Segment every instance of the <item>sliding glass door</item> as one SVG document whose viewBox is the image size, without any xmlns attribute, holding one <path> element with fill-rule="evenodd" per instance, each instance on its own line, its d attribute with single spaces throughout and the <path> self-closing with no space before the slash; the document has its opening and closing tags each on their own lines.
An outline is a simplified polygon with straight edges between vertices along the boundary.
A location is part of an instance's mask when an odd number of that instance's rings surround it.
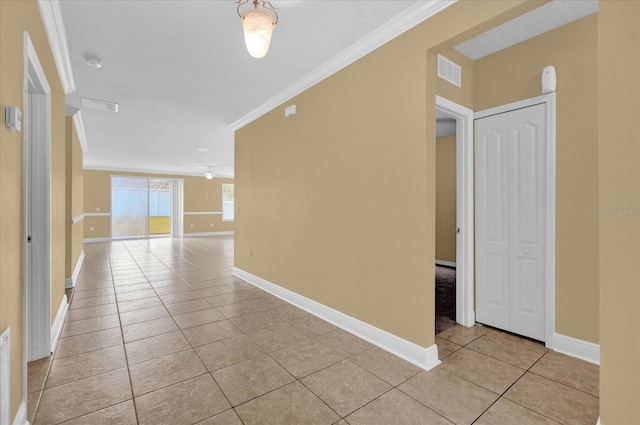
<svg viewBox="0 0 640 425">
<path fill-rule="evenodd" d="M 171 180 L 167 179 L 149 179 L 149 235 L 171 235 Z"/>
<path fill-rule="evenodd" d="M 111 226 L 112 238 L 127 238 L 146 237 L 158 235 L 171 235 L 171 179 L 164 179 L 137 177 L 121 177 L 111 176 L 111 215 L 112 221 Z"/>
</svg>

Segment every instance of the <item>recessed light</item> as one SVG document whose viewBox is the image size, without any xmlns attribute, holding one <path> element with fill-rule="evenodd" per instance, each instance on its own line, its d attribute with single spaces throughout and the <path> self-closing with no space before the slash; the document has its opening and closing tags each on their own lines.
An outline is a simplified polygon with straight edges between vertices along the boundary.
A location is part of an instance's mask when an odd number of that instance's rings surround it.
<svg viewBox="0 0 640 425">
<path fill-rule="evenodd" d="M 95 56 L 86 56 L 85 59 L 86 64 L 91 67 L 98 69 L 102 67 L 103 63 L 101 59 L 99 57 Z"/>
<path fill-rule="evenodd" d="M 206 152 L 210 150 L 210 148 L 203 147 L 199 147 L 198 146 L 197 151 L 202 152 Z"/>
</svg>

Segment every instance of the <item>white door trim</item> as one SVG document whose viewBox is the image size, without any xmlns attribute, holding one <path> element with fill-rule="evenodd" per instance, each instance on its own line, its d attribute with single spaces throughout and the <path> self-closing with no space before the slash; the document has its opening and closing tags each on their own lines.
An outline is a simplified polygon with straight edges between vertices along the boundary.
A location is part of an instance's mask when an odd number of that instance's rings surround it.
<svg viewBox="0 0 640 425">
<path fill-rule="evenodd" d="M 24 111 L 23 140 L 23 191 L 24 195 L 23 212 L 24 227 L 23 232 L 23 275 L 24 279 L 23 314 L 23 401 L 27 401 L 27 362 L 32 360 L 50 355 L 51 351 L 51 172 L 51 90 L 28 33 L 24 31 L 23 44 L 23 107 Z M 32 243 L 28 245 L 27 238 L 30 232 L 32 237 Z M 26 226 L 31 220 L 31 230 Z M 29 155 L 33 149 L 34 156 Z M 38 143 L 30 142 L 38 139 Z"/>
<path fill-rule="evenodd" d="M 547 225 L 546 230 L 545 263 L 546 261 L 545 292 L 546 311 L 545 320 L 545 344 L 547 348 L 553 348 L 555 329 L 555 223 L 556 175 L 556 99 L 555 92 L 476 112 L 473 119 L 478 119 L 539 104 L 546 104 L 547 132 L 546 185 L 546 208 L 545 217 Z"/>
<path fill-rule="evenodd" d="M 458 230 L 456 248 L 456 321 L 465 326 L 473 326 L 475 322 L 474 299 L 474 272 L 475 268 L 474 245 L 474 178 L 473 145 L 473 124 L 474 112 L 469 109 L 439 96 L 436 96 L 435 103 L 436 109 L 453 116 L 456 120 L 456 221 Z"/>
</svg>

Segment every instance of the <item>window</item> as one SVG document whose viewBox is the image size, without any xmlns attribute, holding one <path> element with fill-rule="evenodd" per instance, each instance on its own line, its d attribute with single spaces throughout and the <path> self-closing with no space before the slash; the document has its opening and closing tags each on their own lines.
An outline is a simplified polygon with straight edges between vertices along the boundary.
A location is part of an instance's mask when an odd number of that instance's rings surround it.
<svg viewBox="0 0 640 425">
<path fill-rule="evenodd" d="M 234 184 L 222 184 L 222 217 L 223 221 L 234 221 Z"/>
</svg>

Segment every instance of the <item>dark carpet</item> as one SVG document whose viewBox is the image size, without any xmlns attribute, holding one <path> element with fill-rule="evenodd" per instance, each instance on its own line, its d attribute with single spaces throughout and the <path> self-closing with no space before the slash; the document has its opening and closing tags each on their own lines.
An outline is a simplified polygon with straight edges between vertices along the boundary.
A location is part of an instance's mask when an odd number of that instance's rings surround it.
<svg viewBox="0 0 640 425">
<path fill-rule="evenodd" d="M 435 335 L 455 325 L 456 311 L 456 269 L 448 267 L 436 265 L 435 282 Z"/>
</svg>

